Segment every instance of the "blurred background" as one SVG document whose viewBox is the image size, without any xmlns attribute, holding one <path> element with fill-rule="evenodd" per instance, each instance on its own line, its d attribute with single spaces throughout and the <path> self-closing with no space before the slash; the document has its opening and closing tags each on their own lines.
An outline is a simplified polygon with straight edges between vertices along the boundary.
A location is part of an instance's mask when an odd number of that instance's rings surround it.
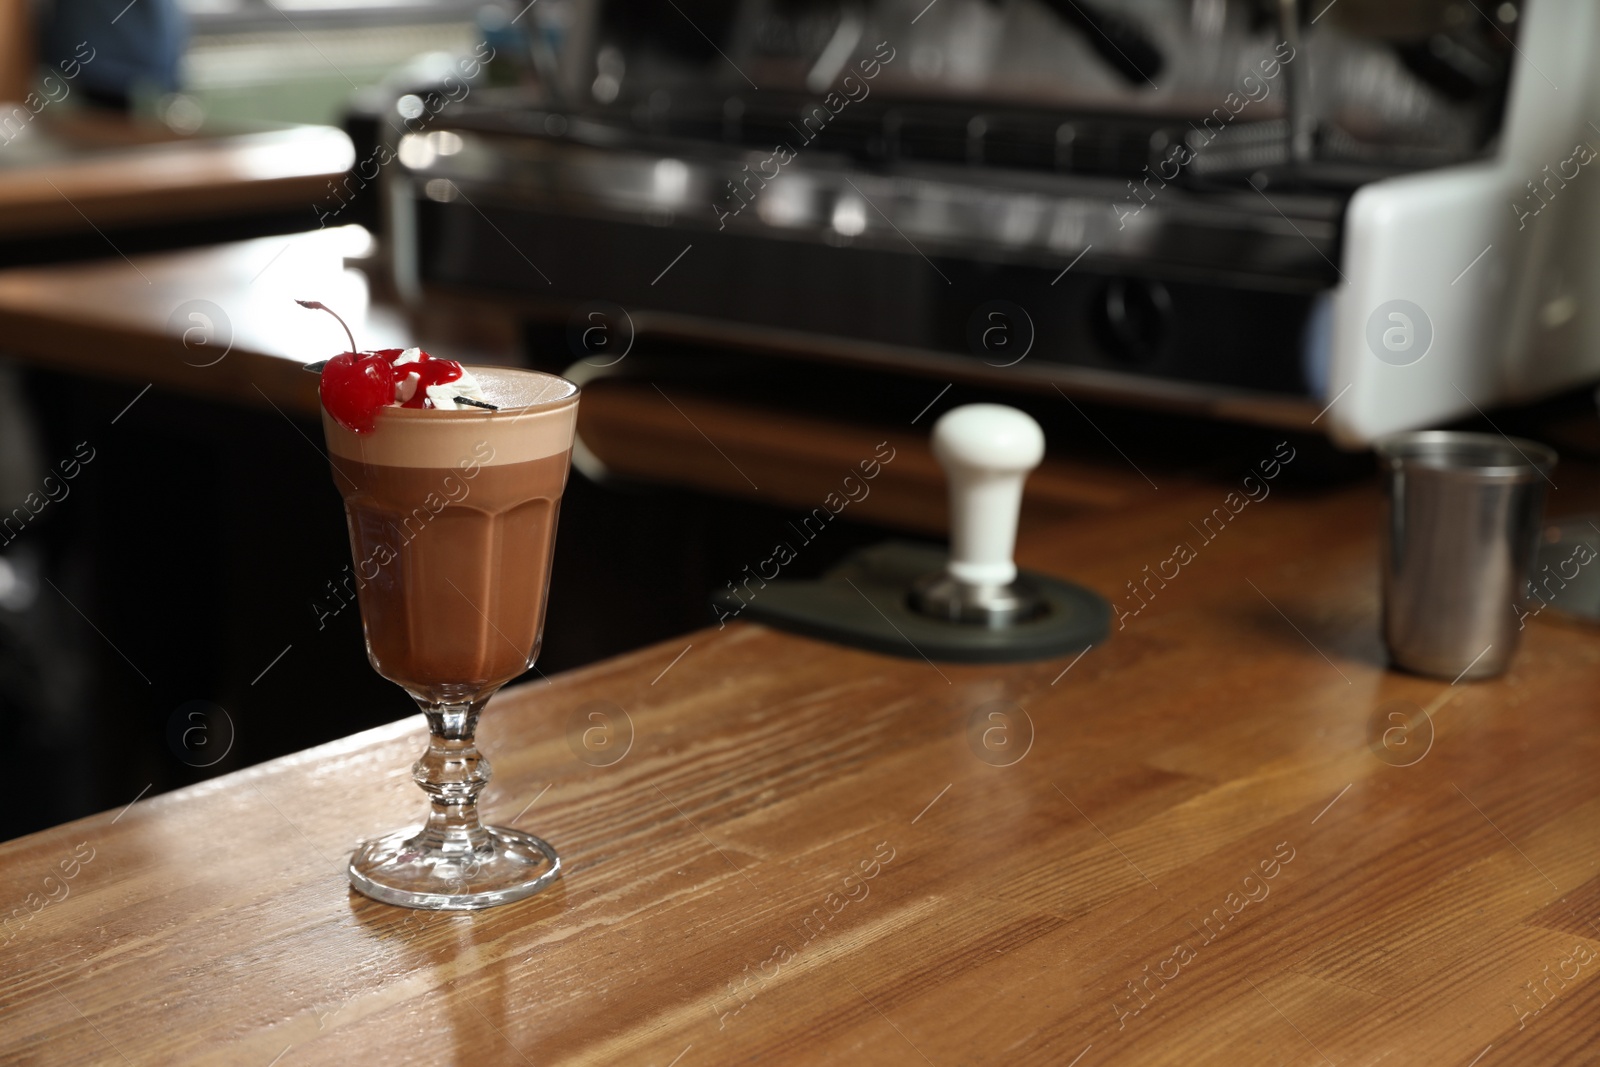
<svg viewBox="0 0 1600 1067">
<path fill-rule="evenodd" d="M 943 538 L 944 486 L 923 437 L 940 410 L 984 398 L 1024 407 L 1046 427 L 1052 450 L 1027 506 L 1073 513 L 1117 507 L 1171 480 L 1234 475 L 1287 438 L 1302 452 L 1289 480 L 1322 482 L 1366 475 L 1374 435 L 1424 425 L 1539 426 L 1567 452 L 1595 451 L 1588 387 L 1600 374 L 1588 305 L 1596 89 L 1587 59 L 1600 13 L 1564 0 L 556 0 L 503 4 L 463 0 L 0 0 L 0 224 L 0 718 L 28 799 L 9 837 L 404 717 L 410 701 L 365 664 L 358 613 L 337 595 L 350 556 L 316 417 L 315 379 L 298 368 L 345 345 L 289 299 L 321 299 L 347 313 L 363 346 L 423 343 L 442 356 L 565 372 L 585 385 L 581 444 L 563 510 L 541 673 L 570 669 L 707 625 L 707 600 L 766 557 L 880 441 L 899 449 L 882 483 L 801 550 L 785 577 L 808 577 L 890 532 Z"/>
</svg>

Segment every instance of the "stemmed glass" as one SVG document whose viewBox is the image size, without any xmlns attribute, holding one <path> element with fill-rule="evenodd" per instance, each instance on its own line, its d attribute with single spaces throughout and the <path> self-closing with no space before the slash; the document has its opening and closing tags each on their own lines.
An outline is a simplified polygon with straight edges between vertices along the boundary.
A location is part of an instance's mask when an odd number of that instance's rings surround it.
<svg viewBox="0 0 1600 1067">
<path fill-rule="evenodd" d="M 578 386 L 553 374 L 475 366 L 470 371 L 499 410 L 477 407 L 457 411 L 384 407 L 371 434 L 352 433 L 324 411 L 324 430 L 336 483 L 344 498 L 369 661 L 379 674 L 408 690 L 426 716 L 431 738 L 411 772 L 431 804 L 424 825 L 366 841 L 352 854 L 347 875 L 358 892 L 387 903 L 423 909 L 478 909 L 521 899 L 542 890 L 560 874 L 561 861 L 551 844 L 524 831 L 482 824 L 476 802 L 492 773 L 474 738 L 481 709 L 499 688 L 532 666 L 539 652 L 560 498 L 567 480 L 578 404 Z"/>
</svg>

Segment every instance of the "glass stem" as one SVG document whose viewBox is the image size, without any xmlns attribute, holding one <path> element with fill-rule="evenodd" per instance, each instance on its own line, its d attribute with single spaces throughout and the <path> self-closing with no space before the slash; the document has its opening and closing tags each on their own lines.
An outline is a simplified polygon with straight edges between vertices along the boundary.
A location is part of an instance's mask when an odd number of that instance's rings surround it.
<svg viewBox="0 0 1600 1067">
<path fill-rule="evenodd" d="M 429 795 L 431 808 L 425 825 L 415 840 L 420 847 L 459 856 L 489 851 L 490 837 L 481 823 L 476 800 L 492 776 L 488 760 L 477 750 L 474 737 L 478 716 L 488 698 L 457 704 L 434 704 L 419 701 L 430 725 L 429 746 L 412 767 L 413 780 Z"/>
</svg>

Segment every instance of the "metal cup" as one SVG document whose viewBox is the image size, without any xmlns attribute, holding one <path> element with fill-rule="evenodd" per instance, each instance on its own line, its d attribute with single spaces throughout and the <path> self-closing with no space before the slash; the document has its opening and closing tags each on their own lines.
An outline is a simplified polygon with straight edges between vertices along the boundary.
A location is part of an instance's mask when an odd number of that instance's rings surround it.
<svg viewBox="0 0 1600 1067">
<path fill-rule="evenodd" d="M 1558 460 L 1554 450 L 1531 441 L 1494 435 L 1441 431 L 1394 434 L 1375 445 L 1383 469 L 1388 508 L 1382 549 L 1383 635 L 1392 663 L 1410 671 L 1454 681 L 1492 677 L 1505 671 L 1518 641 L 1519 615 L 1537 546 L 1548 472 Z"/>
</svg>

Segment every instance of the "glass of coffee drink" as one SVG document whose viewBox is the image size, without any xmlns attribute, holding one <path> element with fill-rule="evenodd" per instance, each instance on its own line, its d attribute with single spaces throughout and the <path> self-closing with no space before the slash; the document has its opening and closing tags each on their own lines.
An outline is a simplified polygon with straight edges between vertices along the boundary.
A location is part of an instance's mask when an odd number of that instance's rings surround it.
<svg viewBox="0 0 1600 1067">
<path fill-rule="evenodd" d="M 558 876 L 561 862 L 551 844 L 526 832 L 481 823 L 476 800 L 490 778 L 490 766 L 474 743 L 478 715 L 495 691 L 533 666 L 540 648 L 560 499 L 567 479 L 578 404 L 578 386 L 555 375 L 506 368 L 468 367 L 477 397 L 445 410 L 430 406 L 381 405 L 364 426 L 353 428 L 329 412 L 325 371 L 323 423 L 334 479 L 344 499 L 367 650 L 373 669 L 409 692 L 426 716 L 431 738 L 411 772 L 431 804 L 424 824 L 361 843 L 348 863 L 349 880 L 360 893 L 391 904 L 428 909 L 479 909 L 517 900 L 542 890 Z"/>
</svg>

